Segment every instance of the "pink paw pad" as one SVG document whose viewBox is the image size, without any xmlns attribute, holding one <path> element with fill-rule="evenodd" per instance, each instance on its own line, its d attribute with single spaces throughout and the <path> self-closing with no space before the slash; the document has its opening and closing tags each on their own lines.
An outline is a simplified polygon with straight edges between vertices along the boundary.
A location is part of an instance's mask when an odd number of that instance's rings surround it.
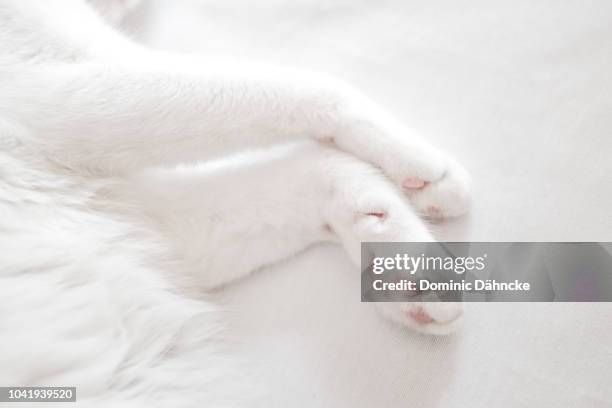
<svg viewBox="0 0 612 408">
<path fill-rule="evenodd" d="M 412 190 L 415 189 L 420 189 L 424 187 L 428 183 L 424 180 L 419 178 L 406 178 L 402 184 L 403 188 Z"/>
<path fill-rule="evenodd" d="M 375 211 L 373 212 L 369 212 L 365 214 L 368 216 L 372 216 L 376 217 L 380 219 L 384 219 L 386 217 L 386 213 L 384 212 L 379 211 Z"/>
<path fill-rule="evenodd" d="M 418 308 L 411 310 L 406 314 L 416 322 L 420 324 L 428 324 L 434 322 L 434 320 L 420 307 L 419 306 Z"/>
</svg>

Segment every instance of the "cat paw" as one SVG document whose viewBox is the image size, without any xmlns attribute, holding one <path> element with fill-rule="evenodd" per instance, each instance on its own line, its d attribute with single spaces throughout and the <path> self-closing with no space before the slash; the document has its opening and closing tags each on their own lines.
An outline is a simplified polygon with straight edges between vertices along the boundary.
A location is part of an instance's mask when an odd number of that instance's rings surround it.
<svg viewBox="0 0 612 408">
<path fill-rule="evenodd" d="M 321 177 L 325 179 L 329 196 L 325 201 L 324 210 L 325 221 L 338 237 L 353 261 L 358 265 L 360 264 L 361 242 L 396 242 L 403 241 L 426 242 L 433 241 L 433 237 L 406 198 L 380 170 L 369 164 L 333 149 L 326 149 L 326 158 L 318 168 L 321 172 Z"/>
<path fill-rule="evenodd" d="M 361 262 L 361 242 L 429 242 L 434 240 L 427 227 L 414 211 L 403 200 L 398 194 L 379 191 L 378 193 L 369 191 L 374 194 L 363 194 L 353 201 L 338 203 L 331 206 L 328 212 L 329 222 L 352 260 L 358 267 Z M 391 185 L 389 190 L 393 191 Z"/>
<path fill-rule="evenodd" d="M 401 126 L 389 126 L 369 127 L 371 134 L 379 134 L 374 141 L 368 143 L 366 137 L 353 136 L 353 138 L 335 139 L 335 143 L 342 150 L 346 150 L 371 163 L 378 168 L 407 195 L 415 208 L 423 215 L 432 219 L 453 218 L 464 214 L 468 211 L 470 203 L 470 178 L 466 170 L 462 166 L 440 151 L 430 146 Z M 352 135 L 364 134 L 364 129 L 356 129 Z"/>
<path fill-rule="evenodd" d="M 376 303 L 376 307 L 384 317 L 395 323 L 422 333 L 436 335 L 447 335 L 456 331 L 460 326 L 462 321 L 463 307 L 461 303 L 449 302 L 430 302 L 426 303 L 416 302 L 385 302 L 383 303 Z"/>
<path fill-rule="evenodd" d="M 466 170 L 446 154 L 431 146 L 407 128 L 385 115 L 380 114 L 373 120 L 352 120 L 353 125 L 347 127 L 352 130 L 333 139 L 335 146 L 369 162 L 379 169 L 407 195 L 415 208 L 424 216 L 435 219 L 458 217 L 467 212 L 470 204 L 470 178 Z M 328 139 L 322 138 L 321 142 L 326 144 Z"/>
<path fill-rule="evenodd" d="M 452 159 L 447 158 L 445 171 L 438 179 L 432 180 L 425 180 L 420 178 L 408 177 L 402 182 L 402 189 L 409 198 L 412 204 L 423 216 L 436 220 L 461 216 L 469 210 L 471 198 L 471 185 L 470 178 L 466 170 Z"/>
<path fill-rule="evenodd" d="M 361 242 L 431 242 L 433 238 L 426 225 L 407 202 L 406 198 L 380 170 L 349 155 L 330 149 L 322 149 L 323 159 L 317 167 L 320 176 L 325 180 L 326 191 L 329 195 L 325 201 L 323 212 L 325 220 L 326 230 L 333 231 L 355 265 L 359 266 L 361 262 Z M 455 330 L 459 323 L 462 312 L 461 303 L 437 302 L 422 302 L 420 297 L 414 302 L 392 302 L 376 304 L 386 318 L 420 332 L 431 334 L 448 334 Z M 429 198 L 433 200 L 443 189 L 427 191 L 428 185 L 423 185 L 420 194 L 429 194 Z M 454 179 L 442 177 L 438 182 L 447 183 L 452 186 Z"/>
</svg>

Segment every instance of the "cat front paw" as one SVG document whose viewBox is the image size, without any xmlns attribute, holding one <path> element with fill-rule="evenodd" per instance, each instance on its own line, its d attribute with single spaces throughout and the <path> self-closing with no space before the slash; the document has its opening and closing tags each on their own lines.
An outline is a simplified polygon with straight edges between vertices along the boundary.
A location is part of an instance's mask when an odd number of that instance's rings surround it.
<svg viewBox="0 0 612 408">
<path fill-rule="evenodd" d="M 446 167 L 444 172 L 441 177 L 435 180 L 425 180 L 418 178 L 410 177 L 406 178 L 402 184 L 403 190 L 410 200 L 413 206 L 423 215 L 431 219 L 437 220 L 458 217 L 468 212 L 471 201 L 471 181 L 468 173 L 462 166 L 450 158 L 445 158 Z"/>
<path fill-rule="evenodd" d="M 318 176 L 325 180 L 325 197 L 323 211 L 327 231 L 334 234 L 356 266 L 361 265 L 361 242 L 430 242 L 434 240 L 426 225 L 408 203 L 406 198 L 378 168 L 334 149 L 321 147 L 320 163 L 316 166 Z M 441 302 L 425 302 L 419 297 L 413 302 L 392 302 L 376 304 L 384 316 L 397 323 L 423 333 L 443 335 L 451 333 L 458 327 L 462 313 L 461 303 Z M 419 187 L 419 191 L 410 194 L 417 194 L 423 205 L 437 205 L 443 210 L 456 215 L 462 209 L 450 208 L 458 198 L 451 196 L 453 191 L 463 194 L 462 189 L 467 181 L 462 179 L 461 168 L 446 172 L 439 180 Z"/>
<path fill-rule="evenodd" d="M 422 215 L 435 219 L 458 217 L 466 213 L 470 207 L 471 189 L 471 182 L 468 172 L 457 162 L 445 153 L 429 144 L 417 134 L 393 118 L 370 105 L 369 110 L 362 108 L 352 115 L 344 127 L 345 131 L 334 138 L 320 138 L 320 142 L 334 145 L 372 164 L 383 172 L 387 178 L 404 191 L 413 205 Z"/>
</svg>

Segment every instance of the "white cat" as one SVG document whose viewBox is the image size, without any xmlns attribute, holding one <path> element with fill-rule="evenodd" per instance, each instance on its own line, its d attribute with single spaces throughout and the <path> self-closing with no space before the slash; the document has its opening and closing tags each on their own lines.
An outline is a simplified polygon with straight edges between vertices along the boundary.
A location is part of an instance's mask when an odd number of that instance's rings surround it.
<svg viewBox="0 0 612 408">
<path fill-rule="evenodd" d="M 469 206 L 469 180 L 465 171 L 445 154 L 432 147 L 349 85 L 321 74 L 290 69 L 227 63 L 150 51 L 121 36 L 83 0 L 0 0 L 0 350 L 0 384 L 33 385 L 78 385 L 80 403 L 104 406 L 200 406 L 203 400 L 212 406 L 236 406 L 236 379 L 229 380 L 224 357 L 218 352 L 214 306 L 186 295 L 187 290 L 217 288 L 324 240 L 342 244 L 353 261 L 359 263 L 360 241 L 428 241 L 433 239 L 419 214 L 435 218 L 461 216 Z M 383 303 L 379 309 L 392 320 L 427 333 L 441 334 L 454 330 L 462 311 L 458 303 Z M 134 1 L 98 1 L 114 20 Z M 248 149 L 259 149 L 252 154 L 235 154 Z"/>
</svg>

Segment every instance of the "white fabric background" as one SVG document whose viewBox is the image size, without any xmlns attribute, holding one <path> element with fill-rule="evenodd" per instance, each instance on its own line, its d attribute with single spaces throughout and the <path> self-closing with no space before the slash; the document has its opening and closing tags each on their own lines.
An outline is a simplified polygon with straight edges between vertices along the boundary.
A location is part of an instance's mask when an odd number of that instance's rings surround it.
<svg viewBox="0 0 612 408">
<path fill-rule="evenodd" d="M 471 216 L 439 226 L 437 235 L 441 240 L 612 241 L 612 2 L 579 0 L 458 1 L 274 0 L 157 0 L 146 6 L 146 19 L 133 17 L 129 25 L 142 40 L 160 49 L 238 57 L 320 69 L 348 79 L 444 149 L 454 153 L 470 170 L 475 180 L 475 201 Z M 612 304 L 469 304 L 464 329 L 452 338 L 432 338 L 407 332 L 382 321 L 369 305 L 360 304 L 357 272 L 337 247 L 318 247 L 239 284 L 218 295 L 228 311 L 230 333 L 240 339 L 238 347 L 247 358 L 265 366 L 258 378 L 274 391 L 262 399 L 261 407 L 612 407 Z"/>
</svg>

